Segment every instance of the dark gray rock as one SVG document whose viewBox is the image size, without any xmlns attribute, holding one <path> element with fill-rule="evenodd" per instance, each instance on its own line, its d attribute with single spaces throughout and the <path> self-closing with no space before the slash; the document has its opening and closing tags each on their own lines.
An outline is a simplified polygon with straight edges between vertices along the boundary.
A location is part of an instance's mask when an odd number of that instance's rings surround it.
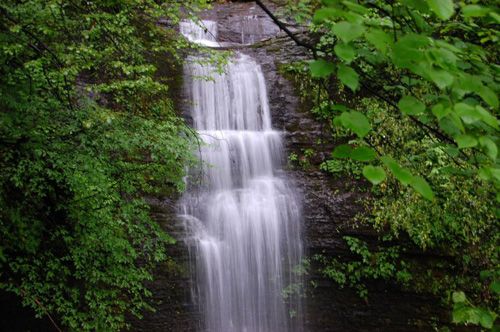
<svg viewBox="0 0 500 332">
<path fill-rule="evenodd" d="M 201 18 L 205 19 L 217 21 L 218 25 L 218 41 L 225 43 L 252 44 L 259 41 L 272 37 L 279 33 L 279 30 L 269 17 L 253 2 L 247 3 L 228 3 L 215 5 L 213 9 L 201 14 Z"/>
<path fill-rule="evenodd" d="M 187 248 L 182 241 L 184 234 L 184 228 L 178 221 L 176 214 L 175 199 L 148 197 L 147 201 L 151 208 L 151 215 L 169 235 L 177 239 L 176 243 L 168 247 L 168 254 L 170 258 L 156 269 L 154 281 L 149 283 L 148 287 L 152 293 L 150 302 L 156 311 L 144 311 L 142 320 L 135 317 L 128 317 L 134 331 L 200 331 L 200 319 L 197 308 L 191 298 L 191 287 L 193 287 L 189 255 Z"/>
</svg>

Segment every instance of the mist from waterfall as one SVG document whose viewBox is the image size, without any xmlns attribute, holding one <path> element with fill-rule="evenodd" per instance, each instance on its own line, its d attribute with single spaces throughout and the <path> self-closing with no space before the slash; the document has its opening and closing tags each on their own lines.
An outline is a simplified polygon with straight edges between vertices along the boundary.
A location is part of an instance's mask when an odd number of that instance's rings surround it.
<svg viewBox="0 0 500 332">
<path fill-rule="evenodd" d="M 216 73 L 215 68 L 189 60 L 185 66 L 186 91 L 191 101 L 190 113 L 194 127 L 203 141 L 199 153 L 203 164 L 198 168 L 191 168 L 187 191 L 179 203 L 180 214 L 186 226 L 186 241 L 191 250 L 195 268 L 195 286 L 193 296 L 204 316 L 203 330 L 217 332 L 232 331 L 265 332 L 302 330 L 302 325 L 296 315 L 300 316 L 301 306 L 300 294 L 301 277 L 296 271 L 302 255 L 301 232 L 301 210 L 299 201 L 284 171 L 284 153 L 280 132 L 272 129 L 266 85 L 261 67 L 249 56 L 237 52 L 226 67 L 225 74 Z M 182 22 L 181 31 L 190 40 L 205 45 L 216 43 L 217 22 L 203 21 L 203 28 L 192 22 Z M 212 79 L 198 79 L 208 76 Z"/>
</svg>

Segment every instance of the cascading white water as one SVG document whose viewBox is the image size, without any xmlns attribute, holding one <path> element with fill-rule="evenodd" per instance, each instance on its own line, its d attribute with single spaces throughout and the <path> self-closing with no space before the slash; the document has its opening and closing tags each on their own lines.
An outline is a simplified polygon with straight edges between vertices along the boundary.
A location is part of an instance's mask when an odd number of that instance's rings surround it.
<svg viewBox="0 0 500 332">
<path fill-rule="evenodd" d="M 217 32 L 217 23 L 213 21 L 205 20 L 201 20 L 195 23 L 191 21 L 186 21 L 180 22 L 180 31 L 189 41 L 193 42 L 210 47 L 215 47 L 219 45 L 216 41 Z"/>
<path fill-rule="evenodd" d="M 198 171 L 203 174 L 201 183 L 189 182 L 189 188 L 180 203 L 181 214 L 187 229 L 187 242 L 195 249 L 197 296 L 203 313 L 205 330 L 216 332 L 234 331 L 265 332 L 301 330 L 301 324 L 290 317 L 300 312 L 300 295 L 288 290 L 296 289 L 300 282 L 300 276 L 293 273 L 293 268 L 300 263 L 302 250 L 300 234 L 300 205 L 282 170 L 283 160 L 283 151 L 280 133 L 272 129 L 265 81 L 259 65 L 247 55 L 237 54 L 228 65 L 224 74 L 216 74 L 214 68 L 191 61 L 185 66 L 186 86 L 192 101 L 191 113 L 195 127 L 205 144 L 199 149 L 204 165 L 200 170 L 190 170 L 194 174 Z M 182 30 L 191 32 L 189 39 L 202 35 L 196 32 L 197 26 L 192 23 L 184 22 L 193 26 Z M 212 80 L 201 80 L 195 78 L 211 76 Z"/>
<path fill-rule="evenodd" d="M 262 27 L 259 23 L 260 21 L 257 16 L 245 16 L 241 18 L 241 40 L 242 44 L 248 44 L 255 43 L 255 35 L 263 35 Z"/>
</svg>

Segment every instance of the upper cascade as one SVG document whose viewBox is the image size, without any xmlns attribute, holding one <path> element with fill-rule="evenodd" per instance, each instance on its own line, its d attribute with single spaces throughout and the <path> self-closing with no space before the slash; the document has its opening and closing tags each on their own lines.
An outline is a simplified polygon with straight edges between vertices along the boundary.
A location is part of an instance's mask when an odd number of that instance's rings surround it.
<svg viewBox="0 0 500 332">
<path fill-rule="evenodd" d="M 192 85 L 189 90 L 193 104 L 192 114 L 195 128 L 199 130 L 271 130 L 271 120 L 266 86 L 262 70 L 250 56 L 239 53 L 226 67 L 226 73 L 217 73 L 215 67 L 192 62 L 188 63 L 185 70 L 188 77 L 193 77 L 192 81 L 186 80 Z"/>
<path fill-rule="evenodd" d="M 241 17 L 240 25 L 241 33 L 241 44 L 253 44 L 259 40 L 264 39 L 265 33 L 264 27 L 260 18 L 256 15 L 250 15 Z"/>
<path fill-rule="evenodd" d="M 279 33 L 279 28 L 272 22 L 256 14 L 243 16 L 226 18 L 222 23 L 211 20 L 201 20 L 197 21 L 187 20 L 181 21 L 180 26 L 180 32 L 190 41 L 197 44 L 213 48 L 234 47 L 248 46 L 276 35 Z"/>
<path fill-rule="evenodd" d="M 218 31 L 217 22 L 208 20 L 201 20 L 196 22 L 189 20 L 185 20 L 180 23 L 180 30 L 181 34 L 185 36 L 191 42 L 206 46 L 213 47 L 219 47 L 219 42 L 218 44 L 217 39 Z"/>
</svg>

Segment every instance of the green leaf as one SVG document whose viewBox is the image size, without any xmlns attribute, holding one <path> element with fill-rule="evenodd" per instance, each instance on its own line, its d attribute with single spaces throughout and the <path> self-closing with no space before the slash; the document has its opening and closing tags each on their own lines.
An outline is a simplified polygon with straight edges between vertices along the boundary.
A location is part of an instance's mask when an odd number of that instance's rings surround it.
<svg viewBox="0 0 500 332">
<path fill-rule="evenodd" d="M 477 139 L 469 135 L 465 134 L 463 135 L 459 135 L 455 137 L 455 141 L 457 142 L 458 147 L 462 149 L 465 148 L 470 148 L 476 146 L 478 142 Z"/>
<path fill-rule="evenodd" d="M 467 322 L 477 325 L 480 323 L 481 311 L 479 308 L 471 307 L 469 309 Z"/>
<path fill-rule="evenodd" d="M 452 0 L 427 0 L 427 3 L 432 11 L 441 19 L 444 20 L 448 20 L 454 13 L 454 5 Z"/>
<path fill-rule="evenodd" d="M 431 79 L 440 89 L 444 89 L 452 85 L 454 81 L 454 76 L 444 70 L 433 68 L 431 68 L 428 72 L 429 75 Z"/>
<path fill-rule="evenodd" d="M 326 77 L 330 75 L 334 72 L 335 67 L 334 64 L 323 59 L 320 59 L 309 62 L 309 68 L 311 72 L 311 76 L 317 78 L 321 78 Z"/>
<path fill-rule="evenodd" d="M 351 158 L 358 161 L 366 162 L 375 159 L 376 155 L 375 151 L 368 147 L 362 146 L 353 150 L 351 154 Z"/>
<path fill-rule="evenodd" d="M 489 278 L 494 275 L 493 271 L 491 270 L 481 270 L 479 276 L 480 274 L 480 278 L 482 282 L 483 281 Z"/>
<path fill-rule="evenodd" d="M 493 175 L 491 171 L 491 168 L 486 167 L 482 167 L 478 170 L 478 174 L 480 178 L 486 181 L 490 181 L 491 180 Z"/>
<path fill-rule="evenodd" d="M 348 66 L 346 66 L 342 64 L 340 64 L 337 73 L 338 77 L 341 81 L 344 84 L 350 88 L 351 90 L 356 91 L 359 85 L 359 77 L 355 70 Z"/>
<path fill-rule="evenodd" d="M 490 16 L 495 20 L 497 24 L 500 24 L 500 14 L 499 14 L 494 11 L 490 11 L 489 13 L 489 17 Z"/>
<path fill-rule="evenodd" d="M 460 305 L 455 304 L 453 309 L 452 316 L 452 322 L 458 324 L 462 324 L 466 322 L 468 317 L 468 307 L 467 307 L 462 303 L 458 304 Z"/>
<path fill-rule="evenodd" d="M 439 125 L 442 130 L 451 136 L 461 135 L 460 134 L 465 131 L 465 128 L 464 128 L 460 118 L 455 114 L 454 113 L 450 113 L 446 115 L 446 116 L 439 120 Z"/>
<path fill-rule="evenodd" d="M 451 109 L 444 106 L 445 105 L 439 104 L 437 104 L 433 106 L 431 112 L 435 115 L 438 120 L 440 120 L 444 117 L 451 112 Z"/>
<path fill-rule="evenodd" d="M 495 161 L 498 153 L 498 149 L 496 144 L 493 140 L 486 136 L 483 136 L 479 138 L 479 142 L 480 144 L 484 149 L 487 155 L 494 161 Z"/>
<path fill-rule="evenodd" d="M 481 119 L 481 115 L 480 114 L 476 109 L 475 107 L 464 103 L 459 103 L 455 104 L 454 109 L 458 116 L 460 116 L 463 121 L 467 124 L 471 124 Z"/>
<path fill-rule="evenodd" d="M 343 4 L 351 11 L 353 11 L 363 15 L 369 13 L 369 10 L 363 6 L 351 1 L 342 1 Z"/>
<path fill-rule="evenodd" d="M 476 105 L 476 109 L 480 115 L 481 116 L 481 120 L 488 125 L 496 129 L 500 129 L 498 119 L 487 111 L 482 107 L 480 105 Z"/>
<path fill-rule="evenodd" d="M 346 105 L 341 104 L 335 104 L 331 106 L 331 109 L 335 111 L 346 112 L 350 110 L 345 106 Z"/>
<path fill-rule="evenodd" d="M 488 13 L 491 9 L 477 5 L 467 5 L 462 8 L 462 13 L 464 17 L 481 17 L 487 15 Z"/>
<path fill-rule="evenodd" d="M 492 107 L 494 108 L 498 108 L 499 106 L 499 101 L 497 96 L 494 91 L 489 88 L 485 86 L 484 86 L 480 89 L 479 94 L 484 101 Z"/>
<path fill-rule="evenodd" d="M 342 145 L 337 146 L 332 153 L 332 156 L 336 158 L 349 158 L 351 155 L 352 148 L 351 146 L 346 144 L 342 144 Z"/>
<path fill-rule="evenodd" d="M 393 55 L 392 53 L 393 62 L 398 66 L 404 68 L 410 68 L 414 63 L 419 62 L 425 59 L 425 52 L 422 50 L 429 45 L 430 41 L 428 36 L 416 34 L 407 34 L 400 39 L 393 47 Z"/>
<path fill-rule="evenodd" d="M 494 178 L 498 181 L 500 181 L 500 168 L 496 168 L 490 167 L 491 168 L 487 168 L 487 169 L 489 173 Z"/>
<path fill-rule="evenodd" d="M 497 280 L 493 281 L 490 285 L 490 290 L 497 294 L 500 294 L 500 280 Z"/>
<path fill-rule="evenodd" d="M 423 113 L 425 110 L 425 105 L 417 99 L 412 96 L 405 96 L 398 101 L 398 106 L 402 113 L 408 115 L 417 115 Z"/>
<path fill-rule="evenodd" d="M 371 126 L 368 120 L 365 115 L 359 112 L 355 111 L 345 112 L 341 114 L 340 119 L 342 124 L 345 128 L 349 129 L 354 132 L 358 137 L 363 138 L 371 130 Z"/>
<path fill-rule="evenodd" d="M 333 26 L 332 32 L 333 31 L 343 42 L 348 43 L 353 40 L 359 37 L 363 34 L 364 30 L 364 28 L 361 24 L 357 24 L 344 21 L 337 23 Z"/>
<path fill-rule="evenodd" d="M 482 85 L 480 77 L 479 77 L 465 73 L 461 73 L 460 75 L 459 73 L 458 79 L 456 82 L 459 88 L 468 92 L 472 91 L 477 92 L 481 89 Z"/>
<path fill-rule="evenodd" d="M 317 23 L 316 24 L 324 22 L 325 20 L 335 18 L 340 16 L 338 15 L 342 13 L 338 9 L 332 8 L 323 8 L 316 10 L 316 11 L 313 18 L 313 23 Z"/>
<path fill-rule="evenodd" d="M 365 36 L 367 41 L 369 42 L 378 50 L 383 54 L 387 54 L 388 48 L 392 46 L 393 44 L 393 40 L 391 36 L 383 31 L 378 29 L 372 29 L 368 32 L 367 32 Z"/>
<path fill-rule="evenodd" d="M 428 13 L 429 9 L 428 5 L 427 4 L 424 0 L 399 0 L 399 2 L 418 10 L 423 13 Z"/>
<path fill-rule="evenodd" d="M 458 148 L 454 146 L 450 145 L 447 145 L 445 148 L 445 152 L 451 156 L 453 157 L 457 157 L 458 156 L 460 152 Z"/>
<path fill-rule="evenodd" d="M 341 115 L 340 115 L 333 117 L 332 124 L 335 126 L 344 126 L 342 122 L 342 120 Z"/>
<path fill-rule="evenodd" d="M 362 172 L 366 179 L 367 178 L 372 184 L 376 185 L 380 183 L 385 180 L 386 176 L 386 172 L 382 168 L 378 166 L 374 167 L 374 166 L 369 165 L 364 167 Z"/>
<path fill-rule="evenodd" d="M 489 311 L 481 308 L 479 310 L 479 319 L 480 325 L 484 328 L 491 329 L 493 326 L 494 321 L 496 317 L 497 316 L 493 314 Z"/>
<path fill-rule="evenodd" d="M 447 116 L 449 116 L 453 123 L 456 127 L 456 128 L 460 130 L 460 132 L 465 132 L 465 128 L 463 125 L 462 121 L 458 115 L 454 113 L 451 113 Z"/>
<path fill-rule="evenodd" d="M 356 52 L 354 48 L 350 45 L 345 43 L 338 43 L 334 48 L 335 53 L 343 60 L 349 63 L 353 60 L 354 60 L 356 56 Z"/>
<path fill-rule="evenodd" d="M 414 176 L 410 184 L 412 187 L 426 199 L 432 201 L 434 198 L 434 194 L 431 187 L 429 185 L 425 179 L 419 176 Z"/>
<path fill-rule="evenodd" d="M 411 173 L 406 169 L 402 167 L 394 160 L 391 157 L 387 156 L 383 156 L 381 159 L 383 162 L 390 170 L 397 179 L 399 181 L 404 185 L 406 185 L 410 184 L 413 179 L 413 177 Z"/>
<path fill-rule="evenodd" d="M 466 297 L 464 292 L 460 291 L 454 291 L 452 294 L 452 299 L 454 303 L 462 303 L 466 301 Z"/>
</svg>

